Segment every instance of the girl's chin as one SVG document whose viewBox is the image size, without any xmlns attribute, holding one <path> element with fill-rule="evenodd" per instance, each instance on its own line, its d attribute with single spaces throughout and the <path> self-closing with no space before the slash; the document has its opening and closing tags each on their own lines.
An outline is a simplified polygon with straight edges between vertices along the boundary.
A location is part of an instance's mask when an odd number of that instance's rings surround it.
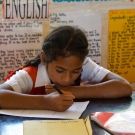
<svg viewBox="0 0 135 135">
<path fill-rule="evenodd" d="M 69 84 L 56 84 L 62 86 L 62 87 L 66 87 L 71 85 Z"/>
</svg>

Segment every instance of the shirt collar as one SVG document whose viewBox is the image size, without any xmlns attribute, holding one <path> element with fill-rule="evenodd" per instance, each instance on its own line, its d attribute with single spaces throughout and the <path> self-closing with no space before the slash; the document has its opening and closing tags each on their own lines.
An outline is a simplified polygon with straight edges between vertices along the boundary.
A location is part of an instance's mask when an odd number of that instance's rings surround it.
<svg viewBox="0 0 135 135">
<path fill-rule="evenodd" d="M 51 83 L 49 77 L 45 66 L 40 63 L 38 66 L 37 76 L 36 79 L 35 83 L 35 87 L 45 86 L 45 84 Z"/>
</svg>

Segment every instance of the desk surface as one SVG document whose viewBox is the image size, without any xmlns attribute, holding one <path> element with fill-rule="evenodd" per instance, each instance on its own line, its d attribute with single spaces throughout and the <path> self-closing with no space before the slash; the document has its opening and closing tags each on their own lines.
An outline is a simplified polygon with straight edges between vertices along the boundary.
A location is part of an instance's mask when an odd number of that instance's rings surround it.
<svg viewBox="0 0 135 135">
<path fill-rule="evenodd" d="M 89 98 L 90 102 L 83 114 L 82 114 L 80 118 L 84 118 L 89 115 L 90 117 L 92 112 L 101 111 L 119 112 L 124 111 L 131 110 L 135 110 L 135 93 L 134 91 L 131 97 L 130 97 L 115 99 L 90 99 Z M 23 127 L 22 122 L 25 120 L 37 120 L 42 118 L 30 118 L 26 117 L 10 116 L 0 114 L 0 135 L 23 135 Z M 93 121 L 91 121 L 92 129 L 93 131 L 93 135 L 110 135 L 110 134 L 101 128 Z M 85 100 L 80 100 L 83 101 Z"/>
</svg>

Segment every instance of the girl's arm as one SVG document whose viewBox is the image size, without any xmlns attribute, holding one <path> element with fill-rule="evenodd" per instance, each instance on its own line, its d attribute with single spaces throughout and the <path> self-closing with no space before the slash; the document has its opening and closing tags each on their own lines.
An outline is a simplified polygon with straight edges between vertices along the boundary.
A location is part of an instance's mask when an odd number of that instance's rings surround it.
<svg viewBox="0 0 135 135">
<path fill-rule="evenodd" d="M 12 87 L 11 87 L 7 84 L 5 83 L 0 85 L 0 108 L 3 109 L 36 109 L 60 111 L 64 111 L 68 109 L 73 103 L 73 99 L 75 98 L 70 92 L 66 92 L 66 93 L 60 95 L 58 92 L 54 92 L 50 94 L 46 95 L 31 95 L 19 93 L 13 91 Z"/>
<path fill-rule="evenodd" d="M 100 83 L 96 84 L 90 84 L 90 82 L 85 82 L 84 81 L 83 86 L 73 86 L 65 87 L 65 88 L 60 86 L 62 90 L 70 91 L 77 99 L 86 98 L 117 98 L 122 97 L 131 96 L 132 92 L 132 89 L 130 83 L 123 78 L 115 74 L 116 73 L 109 72 L 102 80 Z"/>
</svg>

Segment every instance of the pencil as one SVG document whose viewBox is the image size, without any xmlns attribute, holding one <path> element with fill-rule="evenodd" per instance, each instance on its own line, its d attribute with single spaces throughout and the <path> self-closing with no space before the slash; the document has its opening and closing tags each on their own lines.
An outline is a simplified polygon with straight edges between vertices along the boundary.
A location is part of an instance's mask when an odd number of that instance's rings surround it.
<svg viewBox="0 0 135 135">
<path fill-rule="evenodd" d="M 63 94 L 63 93 L 60 89 L 56 84 L 52 84 L 53 88 L 58 92 L 60 93 L 58 94 Z"/>
</svg>

